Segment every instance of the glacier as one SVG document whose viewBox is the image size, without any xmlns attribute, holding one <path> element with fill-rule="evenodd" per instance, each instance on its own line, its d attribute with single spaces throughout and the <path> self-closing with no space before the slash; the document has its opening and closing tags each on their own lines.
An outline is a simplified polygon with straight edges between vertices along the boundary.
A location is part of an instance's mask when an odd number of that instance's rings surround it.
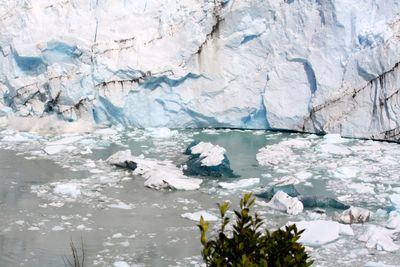
<svg viewBox="0 0 400 267">
<path fill-rule="evenodd" d="M 124 127 L 144 127 L 194 128 L 199 127 L 290 130 L 322 134 L 333 133 L 346 137 L 355 137 L 398 141 L 400 132 L 399 122 L 400 82 L 400 2 L 396 0 L 115 0 L 62 0 L 0 0 L 0 118 L 0 124 L 9 124 L 18 127 L 31 119 L 35 124 L 39 119 L 46 125 L 55 118 L 75 126 L 116 125 Z"/>
</svg>

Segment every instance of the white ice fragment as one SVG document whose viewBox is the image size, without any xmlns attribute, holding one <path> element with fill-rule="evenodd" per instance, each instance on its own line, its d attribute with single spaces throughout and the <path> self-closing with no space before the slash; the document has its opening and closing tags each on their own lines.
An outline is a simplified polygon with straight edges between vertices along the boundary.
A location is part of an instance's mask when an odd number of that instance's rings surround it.
<svg viewBox="0 0 400 267">
<path fill-rule="evenodd" d="M 52 202 L 48 204 L 50 206 L 59 208 L 60 207 L 64 206 L 64 203 L 62 202 Z M 42 207 L 45 207 L 45 205 L 42 205 Z"/>
<path fill-rule="evenodd" d="M 303 206 L 302 202 L 300 201 L 296 198 L 291 197 L 287 194 L 282 191 L 278 191 L 273 197 L 267 204 L 269 207 L 277 210 L 285 212 L 291 215 L 296 215 L 302 212 L 304 207 Z"/>
<path fill-rule="evenodd" d="M 34 226 L 29 227 L 27 230 L 30 231 L 39 231 L 40 229 L 41 228 Z"/>
<path fill-rule="evenodd" d="M 65 229 L 61 226 L 54 226 L 52 229 L 52 231 L 61 231 Z"/>
<path fill-rule="evenodd" d="M 119 151 L 107 159 L 107 162 L 114 165 L 124 166 L 128 162 L 132 162 L 136 164 L 136 167 L 133 174 L 142 176 L 145 180 L 144 185 L 147 187 L 159 190 L 165 188 L 181 190 L 198 190 L 202 181 L 201 179 L 187 177 L 183 174 L 182 170 L 177 167 L 170 161 L 160 161 L 149 159 L 145 159 L 141 157 L 136 157 L 132 156 L 130 150 Z"/>
<path fill-rule="evenodd" d="M 200 211 L 199 211 L 192 213 L 185 213 L 180 216 L 183 218 L 185 218 L 194 221 L 200 221 L 201 215 L 205 221 L 217 221 L 219 220 L 218 217 L 204 210 Z"/>
<path fill-rule="evenodd" d="M 299 179 L 296 178 L 292 176 L 285 176 L 283 177 L 273 181 L 272 184 L 278 186 L 291 185 L 291 184 L 295 185 L 300 183 Z"/>
<path fill-rule="evenodd" d="M 341 134 L 327 134 L 324 136 L 323 143 L 332 144 L 339 144 L 348 142 L 348 139 L 343 138 L 339 135 Z"/>
<path fill-rule="evenodd" d="M 48 142 L 47 143 L 48 146 L 58 146 L 74 144 L 78 142 L 84 138 L 84 136 L 68 136 L 66 137 L 52 141 Z"/>
<path fill-rule="evenodd" d="M 400 210 L 400 194 L 394 194 L 389 196 L 390 201 L 394 208 Z"/>
<path fill-rule="evenodd" d="M 120 245 L 124 247 L 129 247 L 130 245 L 129 241 L 123 241 L 125 242 L 121 242 Z"/>
<path fill-rule="evenodd" d="M 192 147 L 191 148 L 191 153 L 194 154 L 200 154 L 200 155 L 202 166 L 217 166 L 221 164 L 224 159 L 226 151 L 223 147 L 207 142 L 201 142 L 196 145 Z"/>
<path fill-rule="evenodd" d="M 22 225 L 25 223 L 23 220 L 19 220 L 15 222 L 16 224 L 21 226 Z"/>
<path fill-rule="evenodd" d="M 394 211 L 390 212 L 388 220 L 386 224 L 386 228 L 391 229 L 395 229 L 400 230 L 400 215 L 397 211 Z"/>
<path fill-rule="evenodd" d="M 122 238 L 123 237 L 122 233 L 117 233 L 113 235 L 112 236 L 113 239 L 119 238 Z"/>
<path fill-rule="evenodd" d="M 341 223 L 347 224 L 351 224 L 364 223 L 369 221 L 372 215 L 372 213 L 368 210 L 363 208 L 357 207 L 350 207 L 350 208 L 344 211 L 340 214 L 336 213 L 334 216 L 334 220 L 335 220 Z"/>
<path fill-rule="evenodd" d="M 337 178 L 355 178 L 359 172 L 360 170 L 358 167 L 354 166 L 342 166 L 344 167 L 340 167 L 335 170 L 334 175 Z"/>
<path fill-rule="evenodd" d="M 122 209 L 127 210 L 132 209 L 132 206 L 123 202 L 119 202 L 116 204 L 110 204 L 107 206 L 111 208 Z"/>
<path fill-rule="evenodd" d="M 162 139 L 165 138 L 170 138 L 179 134 L 177 130 L 171 130 L 168 128 L 162 127 L 160 128 L 147 128 L 145 134 L 154 138 Z"/>
<path fill-rule="evenodd" d="M 346 147 L 341 145 L 336 145 L 331 143 L 323 144 L 323 143 L 319 145 L 317 149 L 321 152 L 326 153 L 344 156 L 349 155 L 353 152 L 352 151 Z"/>
<path fill-rule="evenodd" d="M 16 142 L 14 143 L 23 142 L 31 142 L 39 139 L 41 137 L 32 134 L 30 133 L 22 132 L 18 132 L 14 135 L 8 135 L 2 138 L 2 141 L 5 142 Z"/>
<path fill-rule="evenodd" d="M 379 262 L 368 262 L 363 266 L 366 267 L 397 267 L 394 265 L 389 265 Z"/>
<path fill-rule="evenodd" d="M 330 221 L 318 220 L 313 221 L 309 221 L 291 222 L 287 224 L 296 224 L 298 230 L 306 229 L 305 230 L 298 241 L 305 245 L 314 247 L 323 245 L 334 241 L 338 239 L 341 232 L 340 229 L 340 224 L 336 222 Z"/>
<path fill-rule="evenodd" d="M 305 170 L 301 171 L 295 174 L 295 175 L 299 180 L 304 181 L 312 177 L 314 175 L 310 172 L 306 171 L 303 171 Z"/>
<path fill-rule="evenodd" d="M 52 155 L 57 154 L 63 152 L 71 152 L 75 150 L 76 148 L 77 147 L 66 145 L 50 145 L 45 147 L 44 150 L 48 155 Z"/>
<path fill-rule="evenodd" d="M 342 235 L 354 236 L 354 232 L 350 225 L 343 224 L 339 224 L 339 234 Z"/>
<path fill-rule="evenodd" d="M 78 183 L 68 182 L 70 183 L 61 183 L 56 185 L 53 190 L 54 193 L 57 194 L 74 198 L 77 198 L 80 194 L 81 196 L 81 187 L 82 185 Z"/>
<path fill-rule="evenodd" d="M 81 224 L 82 225 L 78 225 L 76 228 L 79 230 L 85 230 L 86 226 L 85 228 L 85 225 Z"/>
<path fill-rule="evenodd" d="M 287 159 L 292 157 L 295 155 L 290 147 L 281 145 L 278 143 L 279 144 L 270 145 L 260 149 L 257 154 L 256 157 L 260 165 L 268 166 L 269 165 L 276 165 L 282 162 L 287 161 Z"/>
<path fill-rule="evenodd" d="M 112 128 L 104 128 L 100 129 L 96 129 L 94 132 L 95 134 L 109 136 L 115 136 L 119 134 L 119 133 L 116 129 Z"/>
<path fill-rule="evenodd" d="M 366 242 L 366 247 L 371 249 L 374 248 L 381 251 L 387 251 L 391 252 L 396 251 L 400 249 L 400 246 L 394 243 L 392 237 L 393 231 L 388 230 L 374 225 L 370 225 L 367 229 L 358 239 L 359 241 Z"/>
<path fill-rule="evenodd" d="M 260 180 L 259 178 L 247 178 L 249 179 L 244 179 L 234 182 L 229 183 L 227 182 L 219 182 L 218 185 L 223 188 L 226 189 L 236 189 L 249 187 L 257 184 L 261 181 Z"/>
<path fill-rule="evenodd" d="M 116 261 L 118 262 L 114 262 L 113 265 L 115 267 L 130 267 L 130 266 L 127 262 L 123 261 Z"/>
<path fill-rule="evenodd" d="M 348 190 L 349 189 L 352 189 L 350 190 L 358 193 L 356 194 L 375 194 L 375 188 L 374 184 L 368 183 L 351 183 L 347 185 Z"/>
</svg>

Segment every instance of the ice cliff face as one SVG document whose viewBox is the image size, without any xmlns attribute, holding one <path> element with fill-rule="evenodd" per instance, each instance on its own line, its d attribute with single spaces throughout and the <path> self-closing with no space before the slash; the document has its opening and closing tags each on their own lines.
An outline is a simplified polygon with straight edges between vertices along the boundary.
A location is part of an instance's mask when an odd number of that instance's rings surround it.
<svg viewBox="0 0 400 267">
<path fill-rule="evenodd" d="M 322 133 L 340 133 L 345 136 L 398 140 L 400 132 L 400 93 L 400 3 L 396 0 L 92 0 L 0 0 L 0 107 L 2 116 L 43 117 L 56 114 L 60 119 L 71 121 L 81 120 L 138 127 L 222 127 L 286 129 Z"/>
</svg>

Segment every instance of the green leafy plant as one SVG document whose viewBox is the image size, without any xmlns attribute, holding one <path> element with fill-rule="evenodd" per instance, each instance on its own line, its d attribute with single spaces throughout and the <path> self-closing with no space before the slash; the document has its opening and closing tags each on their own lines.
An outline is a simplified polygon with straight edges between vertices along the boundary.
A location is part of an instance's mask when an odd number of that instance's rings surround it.
<svg viewBox="0 0 400 267">
<path fill-rule="evenodd" d="M 250 207 L 254 204 L 255 200 L 251 193 L 247 193 L 240 201 L 240 211 L 234 211 L 236 219 L 231 232 L 226 230 L 227 226 L 230 222 L 230 218 L 225 215 L 229 208 L 229 203 L 218 204 L 220 212 L 221 222 L 221 226 L 214 239 L 207 240 L 207 232 L 209 228 L 209 224 L 201 217 L 199 226 L 201 234 L 202 254 L 204 260 L 207 266 L 219 266 L 223 267 L 228 266 L 249 267 L 258 266 L 281 267 L 290 267 L 295 266 L 306 267 L 312 265 L 313 261 L 309 257 L 305 250 L 304 246 L 298 242 L 301 234 L 304 230 L 298 231 L 295 225 L 286 226 L 284 230 L 279 229 L 272 232 L 263 229 L 264 223 L 257 213 L 250 215 Z"/>
</svg>

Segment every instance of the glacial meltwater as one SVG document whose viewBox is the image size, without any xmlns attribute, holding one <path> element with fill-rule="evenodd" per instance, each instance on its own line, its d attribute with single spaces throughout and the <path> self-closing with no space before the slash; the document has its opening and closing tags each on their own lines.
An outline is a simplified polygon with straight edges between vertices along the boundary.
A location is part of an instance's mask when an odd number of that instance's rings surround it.
<svg viewBox="0 0 400 267">
<path fill-rule="evenodd" d="M 335 135 L 319 136 L 303 134 L 256 131 L 222 130 L 114 129 L 100 129 L 90 134 L 66 134 L 59 136 L 51 136 L 3 130 L 0 134 L 0 266 L 64 266 L 71 257 L 70 241 L 74 243 L 80 255 L 83 247 L 85 266 L 202 266 L 200 236 L 195 213 L 201 211 L 208 218 L 218 217 L 217 203 L 230 199 L 233 208 L 237 208 L 238 199 L 246 192 L 262 193 L 276 185 L 293 184 L 301 195 L 333 198 L 347 205 L 366 209 L 372 213 L 368 222 L 348 225 L 334 223 L 332 228 L 311 230 L 302 240 L 315 261 L 315 266 L 400 266 L 400 153 L 399 144 L 341 138 Z M 236 178 L 192 177 L 203 179 L 199 189 L 187 191 L 166 188 L 158 190 L 144 186 L 145 178 L 134 174 L 129 170 L 110 165 L 107 159 L 116 152 L 130 150 L 132 156 L 159 161 L 162 165 L 166 160 L 181 169 L 188 156 L 183 153 L 193 141 L 209 142 L 224 148 Z M 344 211 L 330 207 L 318 208 L 305 208 L 296 215 L 270 208 L 265 199 L 258 198 L 253 209 L 263 216 L 269 229 L 277 229 L 289 222 L 312 221 L 318 223 L 331 221 Z M 218 221 L 213 221 L 211 225 L 218 225 Z"/>
</svg>

